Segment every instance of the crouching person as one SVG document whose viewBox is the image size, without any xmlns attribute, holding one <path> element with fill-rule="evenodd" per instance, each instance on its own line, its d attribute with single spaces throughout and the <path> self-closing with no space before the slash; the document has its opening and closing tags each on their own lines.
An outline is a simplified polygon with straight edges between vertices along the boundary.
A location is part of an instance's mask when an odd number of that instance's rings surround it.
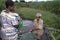
<svg viewBox="0 0 60 40">
<path fill-rule="evenodd" d="M 42 15 L 39 13 L 36 14 L 36 19 L 34 21 L 34 28 L 30 31 L 34 31 L 36 34 L 36 39 L 39 40 L 40 40 L 40 39 L 43 34 L 43 20 L 41 18 Z"/>
<path fill-rule="evenodd" d="M 17 40 L 17 38 L 16 37 L 17 37 L 17 34 L 15 35 L 15 32 L 12 31 L 17 31 L 15 30 L 18 27 L 20 19 L 19 15 L 17 13 L 14 13 L 14 11 L 15 9 L 14 8 L 15 8 L 14 2 L 10 0 L 8 0 L 5 2 L 5 5 L 6 5 L 6 9 L 1 12 L 1 24 L 2 24 L 2 28 L 1 29 L 2 32 L 1 33 L 2 33 L 2 36 L 5 36 L 5 39 L 2 38 L 4 40 L 10 40 L 10 37 L 11 37 L 11 40 Z M 15 36 L 14 37 L 11 37 L 14 34 Z M 15 37 L 16 39 L 12 39 L 13 38 Z M 7 33 L 11 33 L 11 35 Z M 7 34 L 5 34 L 6 32 Z M 7 37 L 6 35 L 8 35 Z M 12 32 L 12 33 L 11 32 Z M 10 35 L 10 36 L 9 35 Z M 16 36 L 16 37 L 15 36 Z M 7 38 L 7 39 L 6 39 Z"/>
<path fill-rule="evenodd" d="M 34 29 L 36 33 L 36 39 L 39 40 L 40 40 L 41 37 L 43 33 L 43 20 L 41 18 L 42 15 L 39 13 L 36 14 L 36 19 L 34 21 Z"/>
</svg>

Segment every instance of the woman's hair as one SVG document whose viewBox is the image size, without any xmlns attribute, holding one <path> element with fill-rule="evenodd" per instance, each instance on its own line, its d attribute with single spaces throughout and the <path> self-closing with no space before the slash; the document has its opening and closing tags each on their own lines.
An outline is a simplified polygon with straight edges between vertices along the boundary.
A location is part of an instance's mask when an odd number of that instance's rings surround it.
<svg viewBox="0 0 60 40">
<path fill-rule="evenodd" d="M 9 6 L 13 6 L 14 4 L 15 3 L 11 0 L 6 0 L 5 3 L 7 9 Z"/>
</svg>

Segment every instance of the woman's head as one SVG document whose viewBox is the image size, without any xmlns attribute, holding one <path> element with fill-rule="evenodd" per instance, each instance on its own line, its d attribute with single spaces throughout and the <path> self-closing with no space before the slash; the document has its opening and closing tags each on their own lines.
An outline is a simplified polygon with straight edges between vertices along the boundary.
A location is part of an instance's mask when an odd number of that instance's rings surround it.
<svg viewBox="0 0 60 40">
<path fill-rule="evenodd" d="M 10 0 L 7 0 L 5 3 L 7 9 L 11 10 L 9 11 L 14 11 L 15 5 L 14 7 L 14 2 Z"/>
<path fill-rule="evenodd" d="M 36 19 L 41 19 L 39 18 L 43 15 L 41 13 L 37 13 L 36 15 Z"/>
</svg>

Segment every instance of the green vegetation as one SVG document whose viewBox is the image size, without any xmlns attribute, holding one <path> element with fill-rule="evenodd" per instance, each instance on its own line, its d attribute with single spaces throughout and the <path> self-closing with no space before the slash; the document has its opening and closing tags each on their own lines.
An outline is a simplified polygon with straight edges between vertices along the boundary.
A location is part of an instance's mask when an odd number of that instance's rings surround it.
<svg viewBox="0 0 60 40">
<path fill-rule="evenodd" d="M 47 11 L 37 10 L 38 9 L 26 8 L 18 8 L 20 9 L 16 9 L 16 12 L 20 14 L 20 15 L 23 19 L 34 20 L 35 18 L 35 16 L 37 12 L 42 13 L 42 18 L 44 21 L 45 26 L 49 27 L 58 28 L 56 23 L 57 23 L 56 17 L 58 17 L 56 15 L 51 13 Z"/>
<path fill-rule="evenodd" d="M 0 11 L 3 11 L 1 10 L 5 8 L 5 4 L 4 3 L 5 1 L 4 0 L 0 0 Z"/>
<path fill-rule="evenodd" d="M 38 9 L 48 11 L 52 12 L 56 14 L 59 14 L 60 12 L 60 1 L 50 1 L 46 2 L 36 2 L 32 3 L 34 2 L 24 3 L 20 2 L 22 3 L 18 3 L 19 6 L 22 7 L 26 7 Z"/>
<path fill-rule="evenodd" d="M 53 34 L 56 39 L 56 40 L 60 40 L 60 33 L 58 31 L 57 33 L 53 33 Z"/>
</svg>

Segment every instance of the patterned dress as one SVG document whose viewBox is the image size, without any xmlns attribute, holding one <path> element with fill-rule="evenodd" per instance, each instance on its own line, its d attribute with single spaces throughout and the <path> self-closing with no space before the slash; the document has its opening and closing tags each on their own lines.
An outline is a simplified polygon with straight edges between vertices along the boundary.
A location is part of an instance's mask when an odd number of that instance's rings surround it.
<svg viewBox="0 0 60 40">
<path fill-rule="evenodd" d="M 16 13 L 11 13 L 13 12 L 6 13 L 4 9 L 1 13 L 1 21 L 2 27 L 13 27 L 14 25 L 18 25 L 18 24 L 20 20 L 20 18 L 18 14 Z"/>
</svg>

